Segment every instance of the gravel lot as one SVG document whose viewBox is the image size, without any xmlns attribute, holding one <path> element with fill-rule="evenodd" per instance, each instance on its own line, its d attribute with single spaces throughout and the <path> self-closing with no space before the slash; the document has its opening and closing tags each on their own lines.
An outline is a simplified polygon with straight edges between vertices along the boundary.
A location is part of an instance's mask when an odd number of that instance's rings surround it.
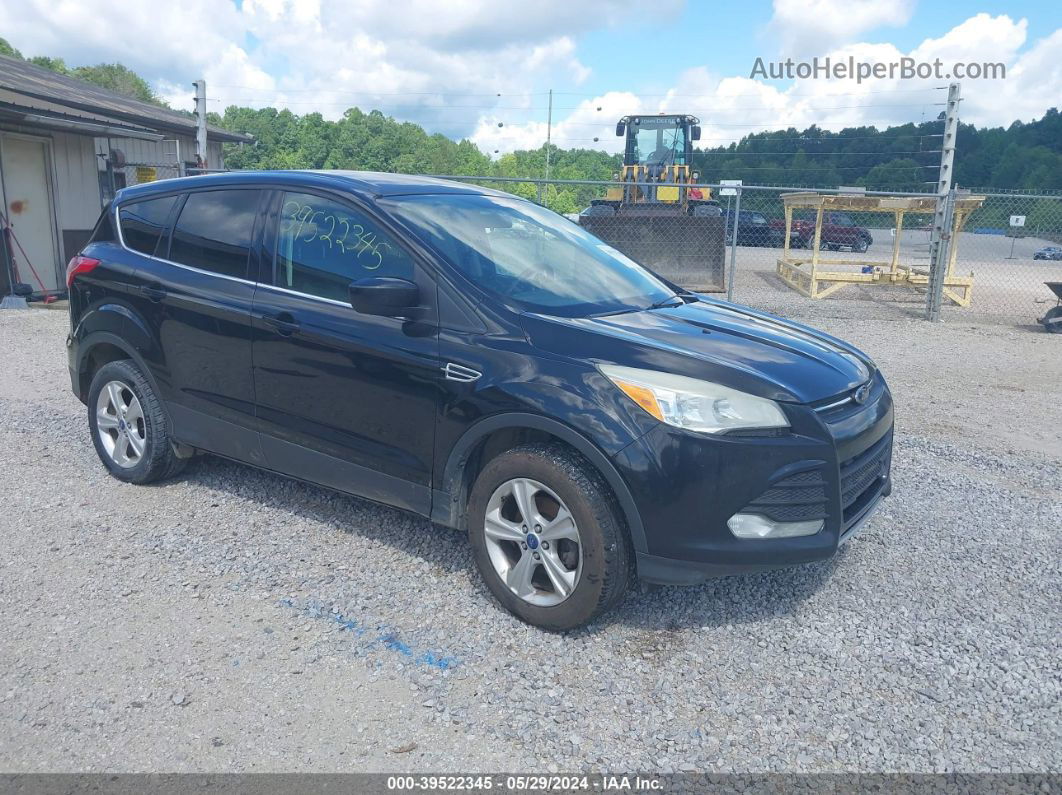
<svg viewBox="0 0 1062 795">
<path fill-rule="evenodd" d="M 151 488 L 125 485 L 107 476 L 89 444 L 84 409 L 69 392 L 64 348 L 65 312 L 0 311 L 0 426 L 2 570 L 0 581 L 0 768 L 4 771 L 710 770 L 715 771 L 1059 771 L 1062 767 L 1059 531 L 1062 526 L 1062 339 L 1031 328 L 953 322 L 932 326 L 899 313 L 873 320 L 777 293 L 766 304 L 852 340 L 873 355 L 889 377 L 899 409 L 894 494 L 863 534 L 828 563 L 761 575 L 724 578 L 700 587 L 633 592 L 615 613 L 585 631 L 560 637 L 533 630 L 500 611 L 480 584 L 464 538 L 407 515 L 211 458 L 198 459 L 180 478 Z"/>
<path fill-rule="evenodd" d="M 973 319 L 982 323 L 1034 322 L 1057 300 L 1043 282 L 1062 281 L 1062 261 L 1033 260 L 1033 253 L 1046 245 L 1054 245 L 1051 240 L 1029 237 L 1015 240 L 1002 236 L 962 232 L 958 240 L 959 254 L 955 270 L 957 276 L 974 275 L 972 303 L 968 308 L 959 308 L 945 299 L 941 317 L 957 320 Z M 922 317 L 926 298 L 923 289 L 880 285 L 847 285 L 832 295 L 816 302 L 827 307 L 809 311 L 826 316 L 846 315 L 857 318 L 866 317 L 868 312 L 877 317 Z M 737 274 L 734 300 L 778 311 L 792 310 L 806 314 L 809 310 L 790 300 L 776 273 L 777 259 L 783 255 L 780 248 L 739 246 L 737 250 Z M 822 252 L 822 258 L 883 262 L 891 261 L 893 240 L 887 229 L 871 229 L 875 241 L 865 254 L 857 254 L 847 250 Z M 907 230 L 901 240 L 901 264 L 928 267 L 928 232 Z M 823 267 L 829 270 L 858 271 L 856 266 L 831 265 Z M 808 256 L 807 250 L 797 249 L 795 256 Z"/>
</svg>

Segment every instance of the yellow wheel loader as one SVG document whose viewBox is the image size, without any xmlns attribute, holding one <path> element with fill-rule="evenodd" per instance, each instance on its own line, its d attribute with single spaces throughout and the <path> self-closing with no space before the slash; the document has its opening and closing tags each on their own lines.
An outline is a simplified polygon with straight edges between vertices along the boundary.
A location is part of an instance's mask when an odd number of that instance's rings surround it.
<svg viewBox="0 0 1062 795">
<path fill-rule="evenodd" d="M 721 291 L 725 289 L 724 257 L 725 222 L 718 202 L 714 200 L 710 189 L 696 183 L 700 176 L 692 167 L 693 142 L 700 139 L 699 120 L 690 114 L 628 115 L 616 124 L 616 135 L 626 137 L 622 171 L 613 176 L 617 184 L 607 189 L 605 198 L 593 200 L 580 216 L 580 224 L 607 243 L 668 279 L 690 289 Z"/>
</svg>

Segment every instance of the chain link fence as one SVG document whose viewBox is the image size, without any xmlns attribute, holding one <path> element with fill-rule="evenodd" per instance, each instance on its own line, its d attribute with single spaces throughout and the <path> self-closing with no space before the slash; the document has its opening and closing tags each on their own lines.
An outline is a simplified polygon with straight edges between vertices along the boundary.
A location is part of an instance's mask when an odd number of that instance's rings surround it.
<svg viewBox="0 0 1062 795">
<path fill-rule="evenodd" d="M 929 193 L 856 192 L 849 189 L 806 189 L 794 186 L 704 185 L 719 206 L 710 213 L 699 200 L 683 213 L 674 205 L 629 212 L 601 206 L 614 182 L 447 176 L 532 199 L 568 216 L 628 255 L 684 287 L 718 293 L 737 302 L 780 314 L 807 317 L 939 318 L 944 321 L 1002 322 L 1023 325 L 1035 323 L 1057 301 L 1045 282 L 1062 282 L 1062 195 L 1010 193 L 989 190 L 955 191 L 945 199 Z M 804 194 L 795 204 L 823 204 L 821 223 L 815 207 L 790 207 L 789 249 L 785 248 L 787 204 L 794 204 L 794 194 Z M 942 211 L 943 226 L 934 215 L 939 205 Z M 940 284 L 932 278 L 936 266 Z"/>
<path fill-rule="evenodd" d="M 1062 195 L 1008 193 L 974 189 L 971 195 L 984 197 L 984 201 L 970 213 L 955 242 L 958 246 L 957 268 L 969 273 L 973 277 L 972 300 L 967 310 L 945 316 L 973 316 L 1028 321 L 1041 317 L 1057 301 L 1046 283 L 1062 283 Z"/>
<path fill-rule="evenodd" d="M 182 176 L 179 165 L 174 162 L 168 163 L 128 163 L 121 167 L 114 169 L 116 181 L 122 183 L 116 186 L 119 188 Z"/>
</svg>

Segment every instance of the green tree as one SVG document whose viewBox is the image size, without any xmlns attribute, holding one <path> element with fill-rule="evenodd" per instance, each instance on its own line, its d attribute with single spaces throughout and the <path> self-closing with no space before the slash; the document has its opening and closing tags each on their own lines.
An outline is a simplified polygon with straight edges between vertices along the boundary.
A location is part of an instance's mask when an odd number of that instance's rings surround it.
<svg viewBox="0 0 1062 795">
<path fill-rule="evenodd" d="M 922 168 L 918 163 L 909 158 L 898 158 L 885 163 L 873 166 L 858 183 L 872 190 L 910 192 L 924 190 L 927 170 Z"/>
<path fill-rule="evenodd" d="M 105 89 L 149 103 L 159 105 L 165 104 L 157 97 L 146 80 L 119 63 L 102 63 L 92 66 L 77 67 L 66 72 L 75 77 L 97 85 Z M 63 61 L 59 59 L 58 64 L 63 65 Z"/>
<path fill-rule="evenodd" d="M 34 56 L 29 59 L 29 62 L 34 65 L 60 74 L 69 75 L 71 73 L 62 58 L 54 58 L 46 56 Z"/>
<path fill-rule="evenodd" d="M 17 49 L 10 45 L 10 43 L 4 38 L 0 37 L 0 55 L 3 55 L 16 58 L 22 60 L 24 60 L 22 53 Z"/>
</svg>

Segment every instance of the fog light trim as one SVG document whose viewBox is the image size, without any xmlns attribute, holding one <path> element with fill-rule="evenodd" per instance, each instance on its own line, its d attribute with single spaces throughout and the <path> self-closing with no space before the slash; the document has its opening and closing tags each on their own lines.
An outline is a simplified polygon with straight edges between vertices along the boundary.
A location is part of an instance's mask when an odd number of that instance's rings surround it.
<svg viewBox="0 0 1062 795">
<path fill-rule="evenodd" d="M 730 518 L 727 523 L 728 527 L 737 538 L 758 540 L 799 537 L 813 535 L 821 531 L 825 525 L 824 519 L 793 522 L 777 522 L 759 514 L 745 513 L 737 513 Z"/>
</svg>

